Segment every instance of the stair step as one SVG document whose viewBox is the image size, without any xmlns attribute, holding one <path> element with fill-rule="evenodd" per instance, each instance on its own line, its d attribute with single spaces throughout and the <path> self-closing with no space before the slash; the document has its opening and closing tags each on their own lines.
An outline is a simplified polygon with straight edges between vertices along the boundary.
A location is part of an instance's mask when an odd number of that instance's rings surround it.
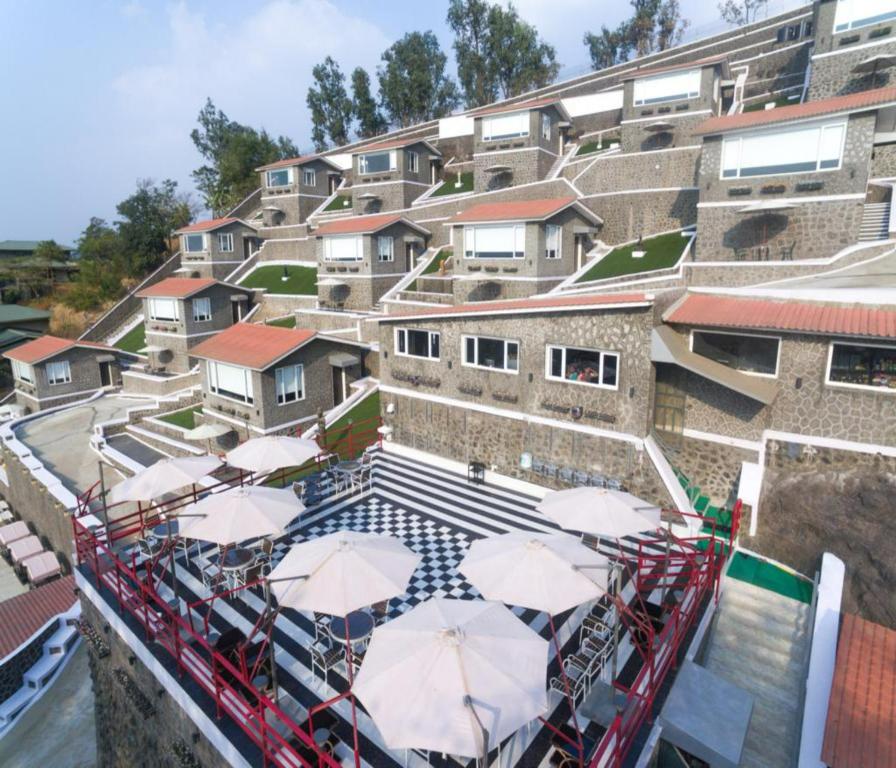
<svg viewBox="0 0 896 768">
<path fill-rule="evenodd" d="M 62 660 L 63 656 L 52 654 L 45 654 L 30 668 L 24 673 L 23 678 L 25 684 L 35 690 L 40 689 L 57 669 Z"/>
<path fill-rule="evenodd" d="M 72 642 L 78 635 L 78 631 L 77 626 L 66 624 L 56 631 L 48 640 L 45 644 L 45 647 L 50 654 L 63 654 L 69 649 Z"/>
</svg>

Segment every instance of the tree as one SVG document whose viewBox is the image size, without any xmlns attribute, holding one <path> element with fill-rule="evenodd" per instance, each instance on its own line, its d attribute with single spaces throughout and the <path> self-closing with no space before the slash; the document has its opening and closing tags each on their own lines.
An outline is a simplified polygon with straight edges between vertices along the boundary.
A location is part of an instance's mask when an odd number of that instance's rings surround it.
<svg viewBox="0 0 896 768">
<path fill-rule="evenodd" d="M 77 242 L 77 246 L 80 257 L 78 274 L 70 290 L 65 293 L 63 298 L 64 302 L 76 310 L 85 310 L 94 309 L 108 299 L 117 297 L 121 290 L 124 258 L 121 241 L 117 231 L 102 219 L 93 217 Z"/>
<path fill-rule="evenodd" d="M 458 78 L 467 108 L 482 106 L 496 100 L 498 92 L 493 63 L 490 59 L 491 44 L 489 20 L 490 5 L 483 0 L 451 0 L 447 16 L 447 21 L 455 36 L 453 45 L 457 64 Z"/>
<path fill-rule="evenodd" d="M 554 48 L 540 40 L 535 28 L 521 19 L 513 5 L 509 4 L 506 9 L 499 5 L 493 5 L 489 11 L 489 58 L 494 69 L 496 82 L 503 98 L 508 98 L 533 89 L 546 86 L 556 78 L 559 69 Z"/>
<path fill-rule="evenodd" d="M 387 124 L 371 92 L 369 75 L 366 70 L 358 66 L 352 73 L 351 80 L 353 98 L 352 103 L 352 110 L 358 123 L 358 134 L 360 138 L 367 139 L 384 132 L 387 128 Z"/>
<path fill-rule="evenodd" d="M 588 48 L 594 69 L 599 69 L 628 61 L 633 54 L 639 58 L 657 51 L 661 51 L 678 44 L 690 22 L 681 17 L 679 0 L 630 0 L 633 11 L 631 18 L 623 22 L 613 31 L 603 27 L 600 34 L 586 33 L 583 41 Z"/>
<path fill-rule="evenodd" d="M 339 146 L 348 143 L 348 133 L 352 115 L 352 103 L 345 90 L 345 77 L 336 61 L 328 55 L 322 63 L 315 66 L 311 72 L 315 83 L 308 89 L 306 100 L 312 119 L 312 138 L 317 152 L 327 148 L 327 136 L 334 145 Z"/>
<path fill-rule="evenodd" d="M 589 51 L 593 69 L 598 70 L 628 61 L 631 52 L 630 35 L 627 25 L 624 23 L 612 30 L 603 25 L 599 34 L 587 32 L 584 37 L 584 42 Z"/>
<path fill-rule="evenodd" d="M 726 0 L 718 4 L 718 8 L 722 19 L 729 24 L 733 26 L 742 26 L 756 21 L 761 11 L 767 11 L 768 0 Z"/>
<path fill-rule="evenodd" d="M 52 268 L 54 263 L 65 261 L 66 257 L 66 251 L 53 240 L 47 240 L 38 243 L 32 255 L 36 265 L 42 270 L 48 279 L 52 279 Z"/>
<path fill-rule="evenodd" d="M 689 25 L 689 20 L 682 20 L 680 9 L 679 0 L 665 0 L 660 6 L 656 18 L 656 50 L 662 51 L 679 44 L 685 31 Z"/>
<path fill-rule="evenodd" d="M 382 54 L 383 65 L 377 70 L 381 103 L 392 124 L 402 127 L 439 118 L 450 112 L 460 102 L 456 84 L 445 72 L 446 56 L 441 50 L 437 38 L 431 31 L 408 33 Z"/>
<path fill-rule="evenodd" d="M 199 127 L 191 132 L 191 140 L 207 163 L 191 173 L 197 188 L 203 196 L 205 204 L 215 215 L 220 215 L 232 209 L 258 187 L 258 179 L 255 169 L 259 166 L 298 155 L 298 150 L 291 140 L 283 136 L 274 139 L 263 130 L 259 131 L 231 120 L 208 99 L 198 116 Z"/>
</svg>

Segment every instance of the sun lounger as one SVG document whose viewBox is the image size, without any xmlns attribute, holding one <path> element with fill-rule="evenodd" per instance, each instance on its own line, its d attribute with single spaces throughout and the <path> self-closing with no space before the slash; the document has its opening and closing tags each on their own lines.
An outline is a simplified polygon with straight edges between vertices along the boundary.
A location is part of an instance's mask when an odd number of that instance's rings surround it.
<svg viewBox="0 0 896 768">
<path fill-rule="evenodd" d="M 24 521 L 17 521 L 0 527 L 0 546 L 7 548 L 13 542 L 24 538 L 31 535 L 27 525 Z"/>
<path fill-rule="evenodd" d="M 44 548 L 39 538 L 35 535 L 31 535 L 13 542 L 9 547 L 9 552 L 13 563 L 21 563 L 24 559 L 42 552 Z"/>
<path fill-rule="evenodd" d="M 21 563 L 30 584 L 35 585 L 42 583 L 60 574 L 61 570 L 57 557 L 54 553 L 44 551 L 26 558 Z"/>
</svg>

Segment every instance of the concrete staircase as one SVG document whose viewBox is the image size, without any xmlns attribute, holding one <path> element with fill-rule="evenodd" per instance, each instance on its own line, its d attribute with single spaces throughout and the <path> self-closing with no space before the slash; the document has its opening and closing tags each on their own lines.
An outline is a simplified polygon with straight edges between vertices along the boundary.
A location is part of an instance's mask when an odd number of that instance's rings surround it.
<svg viewBox="0 0 896 768">
<path fill-rule="evenodd" d="M 865 203 L 859 237 L 859 241 L 868 241 L 885 240 L 889 238 L 890 202 L 882 203 Z"/>
<path fill-rule="evenodd" d="M 784 768 L 795 764 L 798 749 L 803 688 L 806 671 L 807 647 L 810 642 L 809 605 L 729 577 L 726 582 L 705 659 L 706 668 L 747 691 L 754 697 L 754 707 L 741 764 L 747 768 Z"/>
</svg>

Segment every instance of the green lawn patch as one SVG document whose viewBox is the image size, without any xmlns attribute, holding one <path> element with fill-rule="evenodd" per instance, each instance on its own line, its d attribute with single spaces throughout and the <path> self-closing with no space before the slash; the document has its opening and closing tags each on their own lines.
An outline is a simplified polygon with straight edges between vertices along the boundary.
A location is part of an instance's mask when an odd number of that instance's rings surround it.
<svg viewBox="0 0 896 768">
<path fill-rule="evenodd" d="M 813 587 L 812 583 L 766 561 L 746 554 L 742 552 L 735 552 L 730 564 L 727 575 L 731 577 L 805 603 L 811 603 Z"/>
<path fill-rule="evenodd" d="M 378 390 L 356 404 L 345 414 L 333 424 L 327 428 L 327 443 L 330 444 L 347 436 L 348 432 L 349 422 L 356 424 L 380 416 L 380 395 Z"/>
<path fill-rule="evenodd" d="M 584 144 L 579 147 L 576 153 L 576 157 L 590 154 L 598 151 L 604 148 L 602 146 L 599 142 L 593 141 Z"/>
<path fill-rule="evenodd" d="M 198 405 L 190 408 L 160 415 L 158 419 L 184 429 L 191 429 L 195 428 L 195 414 L 202 411 L 202 406 Z"/>
<path fill-rule="evenodd" d="M 286 328 L 296 328 L 296 318 L 294 314 L 289 316 L 275 319 L 267 321 L 266 324 Z"/>
<path fill-rule="evenodd" d="M 424 275 L 431 274 L 439 271 L 441 264 L 453 255 L 453 251 L 449 249 L 444 249 L 438 253 L 436 257 L 431 260 L 430 263 L 426 266 L 421 274 Z"/>
<path fill-rule="evenodd" d="M 460 174 L 461 187 L 454 186 L 458 179 L 457 175 L 447 177 L 442 185 L 432 193 L 431 197 L 436 197 L 452 195 L 467 192 L 472 192 L 474 185 L 474 175 L 472 171 L 470 172 L 464 172 Z"/>
<path fill-rule="evenodd" d="M 245 287 L 267 289 L 268 293 L 275 294 L 302 295 L 317 295 L 316 283 L 317 277 L 317 271 L 315 267 L 310 267 L 294 265 L 268 265 L 259 267 L 249 274 L 240 284 Z M 287 279 L 283 280 L 284 274 Z"/>
<path fill-rule="evenodd" d="M 146 341 L 145 324 L 141 322 L 129 331 L 115 343 L 116 347 L 126 352 L 137 353 L 146 346 Z"/>
<path fill-rule="evenodd" d="M 323 210 L 322 212 L 331 212 L 345 210 L 350 210 L 352 207 L 352 200 L 351 196 L 341 195 L 337 195 Z"/>
<path fill-rule="evenodd" d="M 679 260 L 688 241 L 679 231 L 646 239 L 640 244 L 632 244 L 616 248 L 604 257 L 575 282 L 579 283 L 673 267 Z M 642 258 L 632 258 L 632 252 L 637 249 L 647 251 Z"/>
<path fill-rule="evenodd" d="M 743 106 L 743 112 L 763 111 L 767 103 L 774 103 L 776 108 L 778 107 L 799 104 L 800 102 L 799 98 L 792 99 L 787 97 L 786 95 L 779 95 L 772 99 L 768 99 Z"/>
</svg>

